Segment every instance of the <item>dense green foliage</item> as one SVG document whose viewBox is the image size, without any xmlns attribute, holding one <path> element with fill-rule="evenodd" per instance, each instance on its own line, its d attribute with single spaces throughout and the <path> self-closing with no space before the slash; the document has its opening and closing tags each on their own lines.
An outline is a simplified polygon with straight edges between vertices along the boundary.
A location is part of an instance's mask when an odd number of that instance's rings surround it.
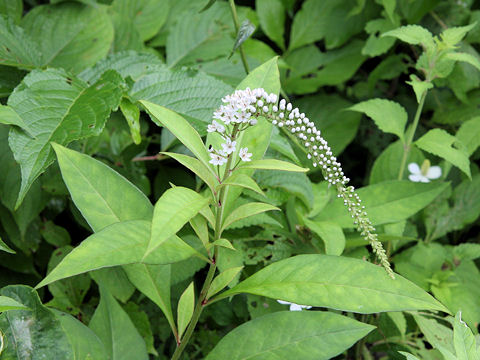
<svg viewBox="0 0 480 360">
<path fill-rule="evenodd" d="M 0 0 L 0 337 L 0 360 L 55 359 L 129 360 L 142 359 L 413 359 L 480 360 L 480 168 L 480 2 L 472 0 L 77 0 Z M 246 120 L 230 124 L 226 113 L 218 109 L 250 96 L 247 88 L 257 91 L 252 102 L 232 115 Z"/>
</svg>

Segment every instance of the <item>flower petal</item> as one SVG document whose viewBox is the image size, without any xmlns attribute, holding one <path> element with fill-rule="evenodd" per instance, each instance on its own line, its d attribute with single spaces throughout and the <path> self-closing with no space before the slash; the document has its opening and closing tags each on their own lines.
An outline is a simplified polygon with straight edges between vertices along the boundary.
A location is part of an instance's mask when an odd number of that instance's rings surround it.
<svg viewBox="0 0 480 360">
<path fill-rule="evenodd" d="M 427 173 L 427 177 L 430 179 L 435 179 L 439 178 L 442 174 L 442 170 L 440 166 L 432 166 L 428 169 Z"/>
<path fill-rule="evenodd" d="M 412 162 L 408 164 L 408 170 L 413 174 L 420 174 L 421 172 L 420 168 L 418 164 Z M 412 180 L 412 181 L 416 181 L 415 180 Z M 419 181 L 420 180 L 416 180 L 417 181 Z"/>
<path fill-rule="evenodd" d="M 410 174 L 412 175 L 408 175 L 410 176 L 408 177 L 410 181 L 415 182 L 422 182 L 422 178 L 424 178 L 424 176 L 420 174 Z"/>
<path fill-rule="evenodd" d="M 283 305 L 292 305 L 290 304 L 292 303 L 288 302 L 281 300 L 277 300 L 277 302 Z"/>
</svg>

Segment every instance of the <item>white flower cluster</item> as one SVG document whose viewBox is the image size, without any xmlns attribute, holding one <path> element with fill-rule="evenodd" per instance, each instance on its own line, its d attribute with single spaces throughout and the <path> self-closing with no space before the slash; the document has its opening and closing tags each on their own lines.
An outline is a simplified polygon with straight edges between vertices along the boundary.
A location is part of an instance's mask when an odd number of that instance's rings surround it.
<svg viewBox="0 0 480 360">
<path fill-rule="evenodd" d="M 345 187 L 350 180 L 344 174 L 341 165 L 333 154 L 327 142 L 321 135 L 321 131 L 316 128 L 315 124 L 296 108 L 282 98 L 277 105 L 277 95 L 268 93 L 263 89 L 238 90 L 233 94 L 221 99 L 225 103 L 214 114 L 214 118 L 223 122 L 224 126 L 214 120 L 208 129 L 209 133 L 215 131 L 222 135 L 226 141 L 222 146 L 224 150 L 219 151 L 211 150 L 212 164 L 224 164 L 229 151 L 236 146 L 234 129 L 243 130 L 250 126 L 255 125 L 257 116 L 263 116 L 273 124 L 288 131 L 299 139 L 300 143 L 307 149 L 307 157 L 311 160 L 314 167 L 320 168 L 326 181 L 337 188 L 338 196 L 343 199 L 344 203 L 351 215 L 358 230 L 371 245 L 376 255 L 389 274 L 394 277 L 386 254 L 374 231 L 373 227 L 358 196 L 355 192 L 353 186 Z M 245 148 L 239 151 L 245 153 L 249 150 Z M 240 155 L 242 161 L 247 161 Z M 233 125 L 233 129 L 229 128 Z"/>
</svg>

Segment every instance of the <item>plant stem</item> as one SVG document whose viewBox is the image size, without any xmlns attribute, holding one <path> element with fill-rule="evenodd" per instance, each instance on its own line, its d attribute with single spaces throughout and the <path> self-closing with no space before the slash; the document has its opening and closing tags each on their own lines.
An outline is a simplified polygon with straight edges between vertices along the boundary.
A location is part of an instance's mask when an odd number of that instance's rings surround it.
<svg viewBox="0 0 480 360">
<path fill-rule="evenodd" d="M 216 263 L 218 252 L 217 245 L 214 248 L 214 256 L 201 291 L 197 300 L 193 315 L 191 320 L 182 339 L 179 340 L 179 344 L 172 357 L 171 360 L 178 360 L 186 347 L 194 331 L 199 319 L 205 305 L 205 300 L 214 277 L 216 269 Z M 223 220 L 223 215 L 225 195 L 225 187 L 222 187 L 218 196 L 218 206 L 216 211 L 216 215 L 214 235 L 214 241 L 219 239 L 221 236 L 221 227 Z M 229 176 L 232 164 L 233 154 L 228 159 L 226 164 L 222 182 Z M 239 126 L 236 124 L 232 131 L 232 140 L 234 140 Z"/>
<path fill-rule="evenodd" d="M 402 180 L 407 160 L 411 147 L 416 130 L 425 101 L 426 96 L 428 91 L 425 91 L 422 95 L 417 109 L 412 127 L 409 132 L 407 140 L 404 146 L 404 151 L 399 172 L 398 176 L 398 180 Z"/>
<path fill-rule="evenodd" d="M 238 34 L 238 33 L 240 26 L 237 14 L 234 0 L 229 0 L 230 7 L 234 24 L 236 33 Z M 248 73 L 249 75 L 250 71 L 249 66 L 246 57 L 245 53 L 243 49 L 242 45 L 239 45 L 239 50 L 243 66 L 247 75 Z"/>
</svg>

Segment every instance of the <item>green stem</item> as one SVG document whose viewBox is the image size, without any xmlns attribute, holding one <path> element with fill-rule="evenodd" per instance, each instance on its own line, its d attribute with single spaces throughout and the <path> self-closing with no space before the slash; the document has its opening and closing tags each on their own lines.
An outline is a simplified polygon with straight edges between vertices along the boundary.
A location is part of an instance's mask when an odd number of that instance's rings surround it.
<svg viewBox="0 0 480 360">
<path fill-rule="evenodd" d="M 427 92 L 426 90 L 422 95 L 417 109 L 412 127 L 409 132 L 407 140 L 404 146 L 404 151 L 399 172 L 398 176 L 398 180 L 402 180 L 408 156 L 411 149 L 411 145 L 418 125 L 421 113 L 424 105 Z"/>
<path fill-rule="evenodd" d="M 230 7 L 234 24 L 236 33 L 238 34 L 238 33 L 240 26 L 237 14 L 234 0 L 229 0 Z M 239 45 L 239 50 L 243 66 L 247 75 L 248 73 L 249 75 L 250 71 L 249 66 L 246 57 L 245 53 L 243 49 L 242 45 Z"/>
<path fill-rule="evenodd" d="M 172 357 L 171 360 L 178 360 L 186 347 L 194 331 L 204 307 L 207 294 L 215 275 L 218 250 L 216 245 L 214 248 L 214 255 L 212 263 L 210 265 L 206 278 L 196 304 L 192 318 L 188 326 L 182 339 L 179 340 L 179 344 Z M 225 196 L 225 190 L 226 186 L 223 186 L 220 191 L 218 197 L 218 205 L 216 213 L 214 236 L 214 241 L 220 239 L 221 235 L 221 227 L 223 220 L 223 215 Z M 232 163 L 233 153 L 228 159 L 223 177 L 222 182 L 230 175 L 230 170 Z M 232 140 L 234 140 L 238 129 L 236 124 L 232 131 Z"/>
</svg>

